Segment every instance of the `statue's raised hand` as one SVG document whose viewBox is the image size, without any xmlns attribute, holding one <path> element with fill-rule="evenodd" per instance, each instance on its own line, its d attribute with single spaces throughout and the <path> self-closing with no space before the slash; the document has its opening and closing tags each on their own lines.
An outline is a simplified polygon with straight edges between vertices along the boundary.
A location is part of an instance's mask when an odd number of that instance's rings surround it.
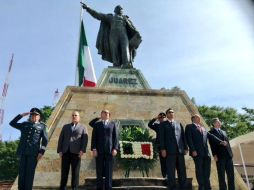
<svg viewBox="0 0 254 190">
<path fill-rule="evenodd" d="M 88 7 L 85 3 L 81 2 L 80 2 L 82 6 L 83 9 L 87 9 Z"/>
</svg>

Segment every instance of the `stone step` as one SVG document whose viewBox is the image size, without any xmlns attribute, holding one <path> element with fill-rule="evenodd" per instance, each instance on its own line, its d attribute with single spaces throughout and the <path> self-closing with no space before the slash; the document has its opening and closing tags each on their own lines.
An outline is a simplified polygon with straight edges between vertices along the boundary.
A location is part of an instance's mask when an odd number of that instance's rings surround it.
<svg viewBox="0 0 254 190">
<path fill-rule="evenodd" d="M 168 188 L 164 186 L 123 186 L 121 187 L 114 187 L 111 189 L 118 190 L 164 190 Z"/>
<path fill-rule="evenodd" d="M 147 190 L 160 190 L 167 189 L 167 187 L 163 186 L 123 186 L 121 187 L 114 187 L 111 189 L 120 190 L 144 190 L 142 189 Z"/>
<path fill-rule="evenodd" d="M 139 177 L 138 177 L 134 178 L 114 178 L 112 182 L 113 190 L 163 190 L 167 189 L 166 183 L 166 179 L 162 178 Z M 94 177 L 87 177 L 89 178 L 85 178 L 84 184 L 80 183 L 79 190 L 96 190 L 96 178 Z M 37 190 L 57 190 L 60 188 L 58 187 L 49 187 L 46 186 L 42 187 L 35 187 L 32 189 Z M 181 189 L 184 190 L 192 190 L 192 178 L 187 178 L 187 183 L 185 189 Z M 72 189 L 69 186 L 68 189 Z"/>
<path fill-rule="evenodd" d="M 124 186 L 120 187 L 112 187 L 113 190 L 165 190 L 168 188 L 165 186 Z M 44 187 L 40 187 L 36 186 L 38 187 L 33 187 L 33 190 L 59 190 L 59 187 L 48 187 L 50 186 Z M 79 186 L 78 190 L 96 190 L 96 187 L 94 186 L 87 187 L 86 185 L 86 187 L 82 186 Z M 181 189 L 184 190 L 192 190 L 193 188 L 185 188 L 186 189 Z M 71 187 L 68 186 L 67 189 L 70 190 L 71 190 Z M 195 189 L 197 189 L 198 188 L 194 188 Z"/>
<path fill-rule="evenodd" d="M 141 177 L 138 177 L 134 178 L 114 178 L 112 182 L 112 186 L 114 187 L 129 186 L 165 186 L 166 184 L 166 180 L 163 178 L 157 178 Z M 85 179 L 85 185 L 88 186 L 94 186 L 96 183 L 96 178 L 92 177 L 90 177 Z"/>
<path fill-rule="evenodd" d="M 165 178 L 159 178 L 141 177 L 137 177 L 135 178 L 117 178 L 113 179 L 112 183 L 113 189 L 125 190 L 129 189 L 134 190 L 139 190 L 143 189 L 147 190 L 160 189 L 167 189 L 167 182 Z M 92 177 L 90 177 L 85 179 L 85 185 L 82 187 L 84 187 L 88 190 L 93 190 L 96 185 L 96 178 Z M 192 178 L 188 178 L 187 181 L 186 185 L 184 190 L 191 190 L 192 188 Z M 176 181 L 178 181 L 177 178 Z"/>
<path fill-rule="evenodd" d="M 165 190 L 168 188 L 165 186 L 125 186 L 121 187 L 112 187 L 113 190 Z M 48 187 L 33 187 L 33 190 L 59 190 L 59 187 L 50 187 L 46 186 Z M 96 190 L 96 187 L 95 186 L 91 187 L 87 187 L 81 186 L 77 189 L 82 190 Z M 192 190 L 192 188 L 188 188 L 186 189 L 182 189 L 185 190 Z M 67 187 L 68 190 L 71 190 L 71 187 Z"/>
<path fill-rule="evenodd" d="M 165 186 L 123 186 L 119 187 L 112 187 L 113 190 L 165 190 L 168 188 Z M 96 190 L 96 188 L 94 187 L 85 187 L 85 190 Z M 180 189 L 183 190 L 192 190 L 192 188 L 186 188 L 184 189 Z"/>
<path fill-rule="evenodd" d="M 164 190 L 168 188 L 164 186 L 124 186 L 122 187 L 112 187 L 112 190 Z M 36 187 L 38 188 L 33 188 L 33 190 L 59 190 L 59 187 Z M 77 189 L 82 190 L 96 190 L 96 187 L 92 186 L 94 187 L 80 187 Z M 71 187 L 67 187 L 68 190 L 71 190 Z"/>
</svg>

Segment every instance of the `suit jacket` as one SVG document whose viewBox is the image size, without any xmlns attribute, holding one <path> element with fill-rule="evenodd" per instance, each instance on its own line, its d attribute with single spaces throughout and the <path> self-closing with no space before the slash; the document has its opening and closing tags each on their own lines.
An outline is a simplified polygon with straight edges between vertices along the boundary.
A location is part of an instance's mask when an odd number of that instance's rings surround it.
<svg viewBox="0 0 254 190">
<path fill-rule="evenodd" d="M 210 158 L 210 153 L 209 153 L 207 141 L 208 135 L 207 131 L 202 126 L 203 130 L 203 134 L 201 133 L 195 124 L 188 124 L 185 129 L 185 134 L 189 148 L 189 152 L 191 157 L 192 155 L 191 153 L 194 151 L 196 151 L 198 156 L 202 157 L 206 157 L 209 156 Z"/>
<path fill-rule="evenodd" d="M 46 130 L 47 126 L 43 123 L 41 122 L 35 123 L 27 121 L 26 122 L 18 123 L 18 121 L 23 117 L 19 114 L 9 123 L 11 126 L 21 131 L 21 135 L 19 144 L 17 150 L 17 154 L 20 155 L 31 155 L 35 156 L 39 153 L 44 154 L 46 147 L 48 143 L 48 136 Z"/>
<path fill-rule="evenodd" d="M 161 150 L 166 150 L 168 154 L 176 154 L 181 153 L 179 154 L 184 154 L 184 151 L 188 149 L 184 133 L 183 125 L 182 127 L 181 123 L 174 121 L 171 123 L 168 121 L 163 121 L 160 125 L 160 130 L 159 134 L 160 140 L 160 146 Z"/>
<path fill-rule="evenodd" d="M 220 133 L 214 128 L 212 128 L 209 132 L 214 135 L 221 140 L 227 142 L 227 146 L 224 146 L 216 143 L 213 139 L 209 139 L 209 141 L 213 156 L 216 155 L 218 159 L 228 158 L 232 158 L 233 156 L 233 155 L 230 144 L 229 145 L 229 140 L 227 136 L 225 131 L 221 130 L 220 129 L 221 133 Z"/>
<path fill-rule="evenodd" d="M 77 154 L 79 154 L 80 151 L 86 152 L 87 143 L 88 141 L 88 137 L 87 130 L 85 126 L 79 123 L 76 125 L 73 131 L 72 130 L 73 123 L 68 124 L 64 125 L 60 134 L 58 142 L 57 153 L 61 153 L 59 152 L 65 153 L 69 151 L 72 153 Z"/>
<path fill-rule="evenodd" d="M 113 149 L 119 150 L 118 149 L 119 144 L 118 135 L 118 129 L 114 122 L 112 121 L 107 121 L 109 122 L 105 125 L 104 126 L 103 121 L 96 118 L 97 119 L 93 119 L 89 124 L 93 127 L 91 145 L 91 150 L 97 149 L 98 154 L 111 154 Z"/>
</svg>

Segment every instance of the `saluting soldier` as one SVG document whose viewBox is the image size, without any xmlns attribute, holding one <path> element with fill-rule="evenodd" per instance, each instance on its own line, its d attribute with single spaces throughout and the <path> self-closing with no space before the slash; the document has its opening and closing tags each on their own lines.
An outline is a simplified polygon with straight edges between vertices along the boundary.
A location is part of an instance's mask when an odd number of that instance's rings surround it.
<svg viewBox="0 0 254 190">
<path fill-rule="evenodd" d="M 19 167 L 18 188 L 20 190 L 32 190 L 35 170 L 37 163 L 44 153 L 48 142 L 48 136 L 46 131 L 47 127 L 44 123 L 40 122 L 41 112 L 38 108 L 33 108 L 28 112 L 17 115 L 10 123 L 11 126 L 21 131 L 21 135 L 19 145 L 17 150 L 17 154 L 20 158 L 19 163 Z M 19 120 L 25 116 L 29 116 L 29 120 L 21 123 L 18 123 Z"/>
</svg>

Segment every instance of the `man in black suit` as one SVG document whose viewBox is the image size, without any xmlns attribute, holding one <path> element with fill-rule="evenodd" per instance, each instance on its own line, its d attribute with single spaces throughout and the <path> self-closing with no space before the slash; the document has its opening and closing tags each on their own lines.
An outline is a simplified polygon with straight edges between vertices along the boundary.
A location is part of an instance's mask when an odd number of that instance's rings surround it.
<svg viewBox="0 0 254 190">
<path fill-rule="evenodd" d="M 113 157 L 115 157 L 116 156 L 119 144 L 118 137 L 118 129 L 115 123 L 114 122 L 109 120 L 110 116 L 109 110 L 102 110 L 101 113 L 101 118 L 96 118 L 92 120 L 89 124 L 93 127 L 91 144 L 91 148 L 93 155 L 96 159 L 96 168 L 97 186 L 97 190 L 103 190 L 103 172 L 105 175 L 105 190 L 111 190 L 112 188 L 112 184 L 113 162 Z"/>
<path fill-rule="evenodd" d="M 174 120 L 174 110 L 170 108 L 166 111 L 167 119 L 167 120 L 162 122 L 160 125 L 160 142 L 161 154 L 166 160 L 167 169 L 168 187 L 169 190 L 176 190 L 175 170 L 177 170 L 179 184 L 181 189 L 185 187 L 184 186 L 186 183 L 186 169 L 185 164 L 184 155 L 187 154 L 188 150 L 187 144 L 185 139 L 184 130 L 182 124 Z"/>
<path fill-rule="evenodd" d="M 219 144 L 217 145 L 222 145 L 225 143 L 212 134 L 206 131 L 204 127 L 201 124 L 201 120 L 200 115 L 196 114 L 191 117 L 192 123 L 193 124 L 188 124 L 185 129 L 185 134 L 189 148 L 189 152 L 193 159 L 195 164 L 195 169 L 197 181 L 199 185 L 199 190 L 211 190 L 210 180 L 211 162 L 211 157 L 208 148 L 207 139 L 212 139 L 214 143 Z"/>
<path fill-rule="evenodd" d="M 156 138 L 155 143 L 159 152 L 159 156 L 161 168 L 161 173 L 164 179 L 166 176 L 167 171 L 166 162 L 166 158 L 162 157 L 160 149 L 160 144 L 159 139 L 160 141 L 159 135 L 160 123 L 163 122 L 166 116 L 167 115 L 163 112 L 162 112 L 158 114 L 158 116 L 149 121 L 148 126 L 150 129 L 154 130 L 156 134 Z"/>
<path fill-rule="evenodd" d="M 209 139 L 209 141 L 214 159 L 216 162 L 218 176 L 219 184 L 219 189 L 222 190 L 235 190 L 234 175 L 234 171 L 233 162 L 232 157 L 233 159 L 233 154 L 230 146 L 228 138 L 225 131 L 221 130 L 221 123 L 219 119 L 215 117 L 212 121 L 213 128 L 209 132 L 214 135 L 221 140 L 225 142 L 224 145 L 220 144 L 218 145 L 213 139 Z M 225 172 L 227 173 L 228 187 L 228 189 L 225 180 Z"/>
<path fill-rule="evenodd" d="M 72 123 L 64 125 L 60 134 L 58 142 L 57 152 L 61 158 L 62 159 L 61 166 L 61 175 L 60 190 L 65 190 L 68 179 L 69 169 L 71 164 L 72 174 L 71 184 L 72 190 L 77 190 L 79 183 L 79 174 L 80 168 L 81 158 L 86 151 L 87 144 L 88 140 L 87 130 L 85 126 L 81 124 L 80 123 L 80 116 L 79 112 L 75 111 L 72 114 Z"/>
</svg>

